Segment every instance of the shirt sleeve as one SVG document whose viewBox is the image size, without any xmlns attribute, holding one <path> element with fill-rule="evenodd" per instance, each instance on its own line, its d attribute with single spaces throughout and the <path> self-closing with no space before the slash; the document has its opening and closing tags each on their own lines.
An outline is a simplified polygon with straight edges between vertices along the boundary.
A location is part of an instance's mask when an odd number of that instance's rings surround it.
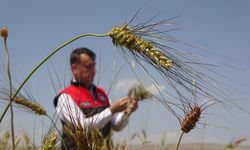
<svg viewBox="0 0 250 150">
<path fill-rule="evenodd" d="M 129 117 L 124 114 L 126 113 L 122 112 L 118 112 L 120 113 L 115 113 L 112 118 L 111 124 L 111 128 L 115 131 L 120 131 L 125 128 L 128 123 L 129 119 Z M 110 99 L 109 101 L 112 106 L 112 102 Z"/>
<path fill-rule="evenodd" d="M 111 126 L 114 131 L 120 131 L 125 128 L 128 123 L 129 119 L 130 118 L 126 116 L 124 112 L 121 112 L 114 114 L 112 119 Z"/>
<path fill-rule="evenodd" d="M 109 108 L 107 108 L 101 112 L 91 117 L 86 118 L 84 114 L 83 114 L 81 110 L 74 102 L 70 95 L 64 93 L 60 95 L 58 99 L 58 103 L 56 109 L 57 114 L 59 115 L 60 119 L 68 121 L 74 124 L 75 125 L 77 125 L 78 120 L 82 126 L 82 127 L 86 127 L 103 128 L 108 122 L 113 120 L 113 117 L 111 112 Z"/>
</svg>

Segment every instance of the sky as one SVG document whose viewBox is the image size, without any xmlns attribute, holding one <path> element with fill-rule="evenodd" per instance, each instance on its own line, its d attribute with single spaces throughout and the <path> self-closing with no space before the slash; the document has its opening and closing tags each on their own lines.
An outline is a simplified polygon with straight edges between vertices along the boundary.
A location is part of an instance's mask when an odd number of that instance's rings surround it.
<svg viewBox="0 0 250 150">
<path fill-rule="evenodd" d="M 215 80 L 213 84 L 223 84 L 224 90 L 229 90 L 232 98 L 235 103 L 246 110 L 250 109 L 249 93 L 250 89 L 250 69 L 249 65 L 250 31 L 250 2 L 246 0 L 237 1 L 229 0 L 215 0 L 205 1 L 191 0 L 187 1 L 173 0 L 131 0 L 121 1 L 117 0 L 103 1 L 85 1 L 81 0 L 69 1 L 65 0 L 43 1 L 34 1 L 30 0 L 20 1 L 13 1 L 1 0 L 0 19 L 0 27 L 7 26 L 9 30 L 8 45 L 11 57 L 11 70 L 16 87 L 34 67 L 55 48 L 79 34 L 88 33 L 95 33 L 99 34 L 108 33 L 114 26 L 118 26 L 130 21 L 137 11 L 141 9 L 133 24 L 145 22 L 157 14 L 156 21 L 176 17 L 172 25 L 165 29 L 178 29 L 169 33 L 181 41 L 176 43 L 166 43 L 175 48 L 213 62 L 217 62 L 222 66 L 213 71 L 219 71 L 223 76 Z M 68 59 L 70 52 L 76 47 L 87 47 L 95 51 L 97 55 L 97 74 L 94 82 L 110 91 L 109 97 L 114 100 L 126 95 L 128 89 L 132 82 L 137 79 L 133 72 L 133 68 L 141 80 L 150 85 L 149 80 L 137 64 L 131 69 L 131 61 L 127 61 L 121 54 L 119 48 L 114 47 L 109 37 L 100 38 L 92 37 L 84 37 L 68 45 L 55 55 L 34 74 L 24 87 L 47 111 L 51 117 L 55 112 L 52 102 L 53 98 L 59 90 L 70 82 Z M 202 116 L 202 122 L 192 131 L 184 136 L 183 142 L 199 142 L 228 144 L 231 140 L 243 137 L 250 138 L 249 127 L 250 115 L 233 106 L 228 110 L 214 106 L 209 109 L 209 113 Z M 122 132 L 114 134 L 115 140 L 121 142 L 125 140 L 130 143 L 140 142 L 139 137 L 131 141 L 130 136 L 136 132 L 140 134 L 143 129 L 148 133 L 148 140 L 152 143 L 159 143 L 164 136 L 167 143 L 175 143 L 181 132 L 178 120 L 160 103 L 148 100 L 139 104 L 139 109 L 131 116 L 129 124 Z M 15 119 L 17 135 L 25 132 L 31 135 L 36 135 L 38 139 L 49 129 L 50 121 L 45 117 L 39 117 L 15 106 Z M 1 81 L 4 76 L 5 62 L 3 41 L 0 45 L 1 71 Z M 170 86 L 162 82 L 156 70 L 151 68 L 150 72 L 165 90 L 171 91 Z M 0 134 L 8 129 L 9 123 L 8 114 L 0 125 Z M 0 103 L 1 113 L 6 103 Z M 183 43 L 190 43 L 196 46 L 189 46 Z M 234 66 L 233 70 L 226 66 Z M 249 139 L 246 143 L 250 144 Z"/>
</svg>

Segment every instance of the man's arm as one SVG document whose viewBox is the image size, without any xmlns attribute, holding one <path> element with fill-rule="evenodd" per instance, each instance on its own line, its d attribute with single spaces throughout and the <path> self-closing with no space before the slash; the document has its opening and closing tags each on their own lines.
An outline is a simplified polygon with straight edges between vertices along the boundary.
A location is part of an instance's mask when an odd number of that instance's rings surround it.
<svg viewBox="0 0 250 150">
<path fill-rule="evenodd" d="M 112 120 L 111 125 L 112 129 L 116 131 L 120 131 L 125 128 L 128 123 L 129 119 L 129 116 L 125 113 L 129 113 L 127 112 L 128 108 L 127 108 L 122 112 L 121 112 L 114 114 Z M 131 112 L 134 112 L 136 109 L 137 111 L 138 105 L 137 101 L 128 97 L 126 98 L 130 101 L 130 105 L 127 107 L 130 107 Z"/>
<path fill-rule="evenodd" d="M 60 119 L 68 121 L 74 124 L 75 125 L 77 125 L 77 122 L 80 121 L 80 125 L 81 123 L 82 127 L 86 127 L 90 126 L 96 128 L 103 128 L 108 122 L 112 120 L 113 116 L 110 108 L 107 108 L 101 112 L 91 117 L 86 118 L 79 107 L 75 104 L 71 97 L 67 94 L 61 94 L 58 99 L 58 103 L 56 109 L 57 114 L 59 115 Z"/>
<path fill-rule="evenodd" d="M 112 129 L 115 131 L 120 131 L 125 128 L 128 123 L 129 119 L 129 117 L 125 117 L 125 113 L 124 112 L 121 112 L 117 113 L 113 116 L 111 124 Z"/>
</svg>

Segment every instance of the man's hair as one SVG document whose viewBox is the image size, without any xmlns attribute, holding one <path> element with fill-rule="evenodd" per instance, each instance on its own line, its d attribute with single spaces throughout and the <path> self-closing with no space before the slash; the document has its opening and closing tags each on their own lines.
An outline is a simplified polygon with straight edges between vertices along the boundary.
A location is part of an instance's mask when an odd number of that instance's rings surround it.
<svg viewBox="0 0 250 150">
<path fill-rule="evenodd" d="M 82 54 L 86 54 L 92 58 L 94 61 L 96 57 L 96 55 L 93 51 L 89 49 L 84 47 L 79 47 L 81 48 L 75 48 L 77 49 L 73 50 L 70 56 L 70 65 L 78 63 L 79 59 L 79 56 Z"/>
</svg>

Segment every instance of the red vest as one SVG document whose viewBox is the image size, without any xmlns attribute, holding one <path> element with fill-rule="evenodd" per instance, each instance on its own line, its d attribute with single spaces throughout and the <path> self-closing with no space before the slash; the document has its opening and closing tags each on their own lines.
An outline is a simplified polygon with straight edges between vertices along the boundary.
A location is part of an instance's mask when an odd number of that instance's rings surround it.
<svg viewBox="0 0 250 150">
<path fill-rule="evenodd" d="M 109 100 L 107 95 L 105 91 L 99 87 L 95 87 L 92 89 L 93 93 L 92 95 L 90 91 L 83 86 L 74 85 L 72 84 L 61 91 L 59 95 L 54 99 L 54 103 L 55 107 L 57 106 L 57 102 L 58 98 L 61 94 L 65 93 L 71 96 L 72 99 L 75 103 L 82 111 L 85 114 L 86 118 L 90 117 L 102 111 L 106 108 L 110 106 Z M 77 149 L 77 145 L 75 139 L 70 135 L 69 135 L 67 131 L 63 130 L 63 132 L 62 137 L 64 142 L 63 142 L 67 149 Z M 109 136 L 111 132 L 111 122 L 109 122 L 101 129 L 100 130 L 104 138 Z M 66 125 L 65 124 L 63 120 L 61 120 L 62 122 L 62 126 Z M 73 131 L 74 133 L 74 128 Z"/>
<path fill-rule="evenodd" d="M 89 90 L 82 86 L 77 86 L 71 85 L 67 87 L 60 93 L 65 93 L 71 96 L 74 101 L 80 109 L 96 108 L 103 107 L 109 107 L 109 100 L 107 95 L 103 89 L 98 87 L 97 87 L 93 90 L 94 92 L 95 93 L 91 94 L 90 90 Z"/>
</svg>

